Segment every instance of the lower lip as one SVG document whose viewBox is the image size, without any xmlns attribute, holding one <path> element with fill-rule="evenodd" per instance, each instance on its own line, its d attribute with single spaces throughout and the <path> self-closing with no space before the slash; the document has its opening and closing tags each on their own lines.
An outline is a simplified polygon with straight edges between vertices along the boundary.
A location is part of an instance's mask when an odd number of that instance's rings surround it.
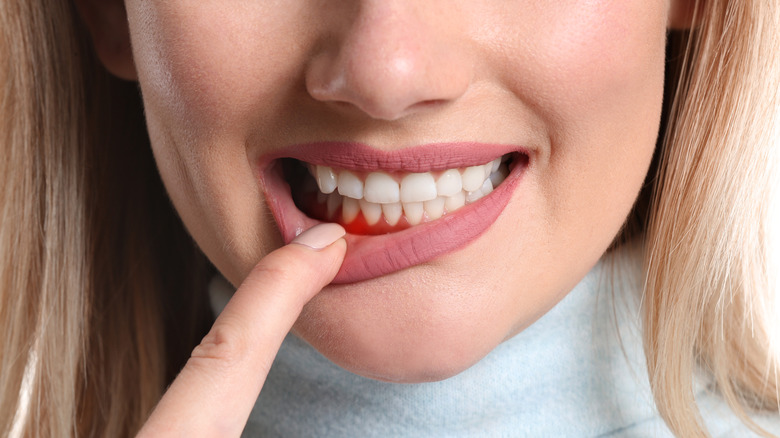
<svg viewBox="0 0 780 438">
<path fill-rule="evenodd" d="M 399 232 L 382 235 L 364 235 L 346 234 L 347 253 L 339 271 L 333 280 L 333 284 L 353 283 L 378 277 L 429 261 L 462 248 L 482 235 L 497 219 L 509 202 L 527 167 L 526 163 L 516 163 L 506 180 L 487 196 L 472 204 L 467 205 L 434 221 L 423 223 Z M 273 164 L 260 174 L 261 183 L 267 201 L 285 242 L 289 243 L 300 233 L 322 222 L 304 215 L 294 204 L 289 185 L 284 181 L 280 166 Z"/>
</svg>

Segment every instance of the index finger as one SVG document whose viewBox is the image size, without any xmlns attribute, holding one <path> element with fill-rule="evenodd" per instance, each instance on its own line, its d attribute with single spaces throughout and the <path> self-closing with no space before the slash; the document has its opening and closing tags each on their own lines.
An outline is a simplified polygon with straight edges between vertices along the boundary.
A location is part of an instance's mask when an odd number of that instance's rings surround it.
<svg viewBox="0 0 780 438">
<path fill-rule="evenodd" d="M 346 249 L 343 228 L 335 224 L 320 224 L 301 234 L 291 244 L 274 251 L 259 262 L 240 286 L 201 343 L 194 350 L 189 360 L 160 401 L 139 435 L 160 436 L 239 436 L 259 394 L 274 358 L 284 338 L 297 318 L 306 302 L 332 280 L 341 265 Z"/>
</svg>

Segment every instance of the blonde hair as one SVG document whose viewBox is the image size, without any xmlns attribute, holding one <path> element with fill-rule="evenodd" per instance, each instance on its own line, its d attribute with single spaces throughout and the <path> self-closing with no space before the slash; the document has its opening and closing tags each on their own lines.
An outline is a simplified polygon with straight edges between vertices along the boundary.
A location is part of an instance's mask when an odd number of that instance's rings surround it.
<svg viewBox="0 0 780 438">
<path fill-rule="evenodd" d="M 208 274 L 205 260 L 187 236 L 166 197 L 146 138 L 137 86 L 111 78 L 96 63 L 88 40 L 71 1 L 4 0 L 0 5 L 0 156 L 0 287 L 0 435 L 49 436 L 132 436 L 155 404 L 167 382 L 171 380 L 208 327 L 210 316 L 205 291 Z"/>
<path fill-rule="evenodd" d="M 689 437 L 706 435 L 694 398 L 693 379 L 698 366 L 712 374 L 719 390 L 734 411 L 753 431 L 766 435 L 748 416 L 748 409 L 778 410 L 778 357 L 771 352 L 770 322 L 775 294 L 768 277 L 766 228 L 773 164 L 778 161 L 773 126 L 780 102 L 780 60 L 778 32 L 780 9 L 776 2 L 707 0 L 694 12 L 696 27 L 687 43 L 663 146 L 646 237 L 646 282 L 644 300 L 644 339 L 650 382 L 659 412 L 675 435 Z"/>
<path fill-rule="evenodd" d="M 134 434 L 207 328 L 210 318 L 204 289 L 211 271 L 176 217 L 159 180 L 144 131 L 141 106 L 136 86 L 110 78 L 98 67 L 71 1 L 4 0 L 0 5 L 0 154 L 0 271 L 0 434 L 39 436 L 96 435 L 125 436 Z M 675 434 L 689 436 L 706 435 L 693 398 L 692 378 L 698 364 L 712 373 L 726 399 L 748 425 L 747 408 L 778 409 L 776 364 L 768 353 L 764 306 L 771 297 L 766 278 L 762 189 L 769 177 L 769 125 L 778 102 L 778 6 L 766 1 L 744 2 L 708 0 L 697 14 L 697 29 L 688 40 L 675 101 L 661 152 L 660 166 L 646 230 L 647 266 L 644 334 L 650 380 L 661 415 Z"/>
</svg>

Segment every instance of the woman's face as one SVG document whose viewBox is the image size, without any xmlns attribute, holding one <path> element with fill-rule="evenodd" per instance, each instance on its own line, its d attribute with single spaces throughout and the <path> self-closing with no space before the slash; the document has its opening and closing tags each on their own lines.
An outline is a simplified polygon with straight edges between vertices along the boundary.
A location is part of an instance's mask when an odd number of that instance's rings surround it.
<svg viewBox="0 0 780 438">
<path fill-rule="evenodd" d="M 141 86 L 154 153 L 172 201 L 200 247 L 232 284 L 239 284 L 259 259 L 317 221 L 341 221 L 349 230 L 347 259 L 337 279 L 306 306 L 293 331 L 336 363 L 356 373 L 383 380 L 410 382 L 443 379 L 464 370 L 506 339 L 527 327 L 564 297 L 596 263 L 620 229 L 638 193 L 653 154 L 660 118 L 668 2 L 640 0 L 473 1 L 462 0 L 264 1 L 126 0 L 135 67 Z M 321 175 L 322 189 L 347 196 L 318 194 L 308 168 Z M 498 171 L 474 167 L 504 156 L 507 162 Z"/>
</svg>

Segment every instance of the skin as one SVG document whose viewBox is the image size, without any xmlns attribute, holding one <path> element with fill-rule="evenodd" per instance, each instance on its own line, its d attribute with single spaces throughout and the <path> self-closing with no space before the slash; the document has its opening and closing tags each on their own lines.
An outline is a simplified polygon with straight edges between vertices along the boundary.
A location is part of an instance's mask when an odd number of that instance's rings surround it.
<svg viewBox="0 0 780 438">
<path fill-rule="evenodd" d="M 240 311 L 243 315 L 219 341 L 229 346 L 251 333 L 267 333 L 275 342 L 257 342 L 248 360 L 228 347 L 228 360 L 243 364 L 227 374 L 224 398 L 239 392 L 246 409 L 225 411 L 241 427 L 284 334 L 290 328 L 337 364 L 366 377 L 411 383 L 448 378 L 472 365 L 499 344 L 533 323 L 568 293 L 596 263 L 620 229 L 638 193 L 653 152 L 660 121 L 666 29 L 688 25 L 688 2 L 583 0 L 502 2 L 375 0 L 340 2 L 297 0 L 280 3 L 256 1 L 127 0 L 124 5 L 115 1 L 80 0 L 78 6 L 93 35 L 97 52 L 108 69 L 120 77 L 140 81 L 154 153 L 166 187 L 188 230 L 219 270 L 244 293 L 242 308 L 229 305 L 220 320 Z M 263 280 L 268 270 L 252 268 L 282 242 L 255 176 L 254 162 L 262 155 L 287 145 L 324 140 L 350 140 L 387 150 L 434 142 L 467 141 L 519 144 L 531 150 L 528 170 L 504 212 L 485 234 L 461 250 L 390 275 L 350 285 L 326 286 L 338 268 L 344 248 L 313 251 L 325 261 L 292 252 L 273 266 L 287 281 Z M 176 419 L 218 410 L 186 392 L 208 388 L 213 365 L 186 367 L 187 384 L 169 392 L 146 430 L 181 430 Z M 254 320 L 281 311 L 285 321 L 258 328 Z M 216 414 L 212 417 L 221 431 L 236 429 Z M 312 271 L 311 281 L 293 280 L 294 273 Z M 241 385 L 245 377 L 259 382 L 248 390 Z M 270 293 L 285 303 L 262 299 Z"/>
</svg>

